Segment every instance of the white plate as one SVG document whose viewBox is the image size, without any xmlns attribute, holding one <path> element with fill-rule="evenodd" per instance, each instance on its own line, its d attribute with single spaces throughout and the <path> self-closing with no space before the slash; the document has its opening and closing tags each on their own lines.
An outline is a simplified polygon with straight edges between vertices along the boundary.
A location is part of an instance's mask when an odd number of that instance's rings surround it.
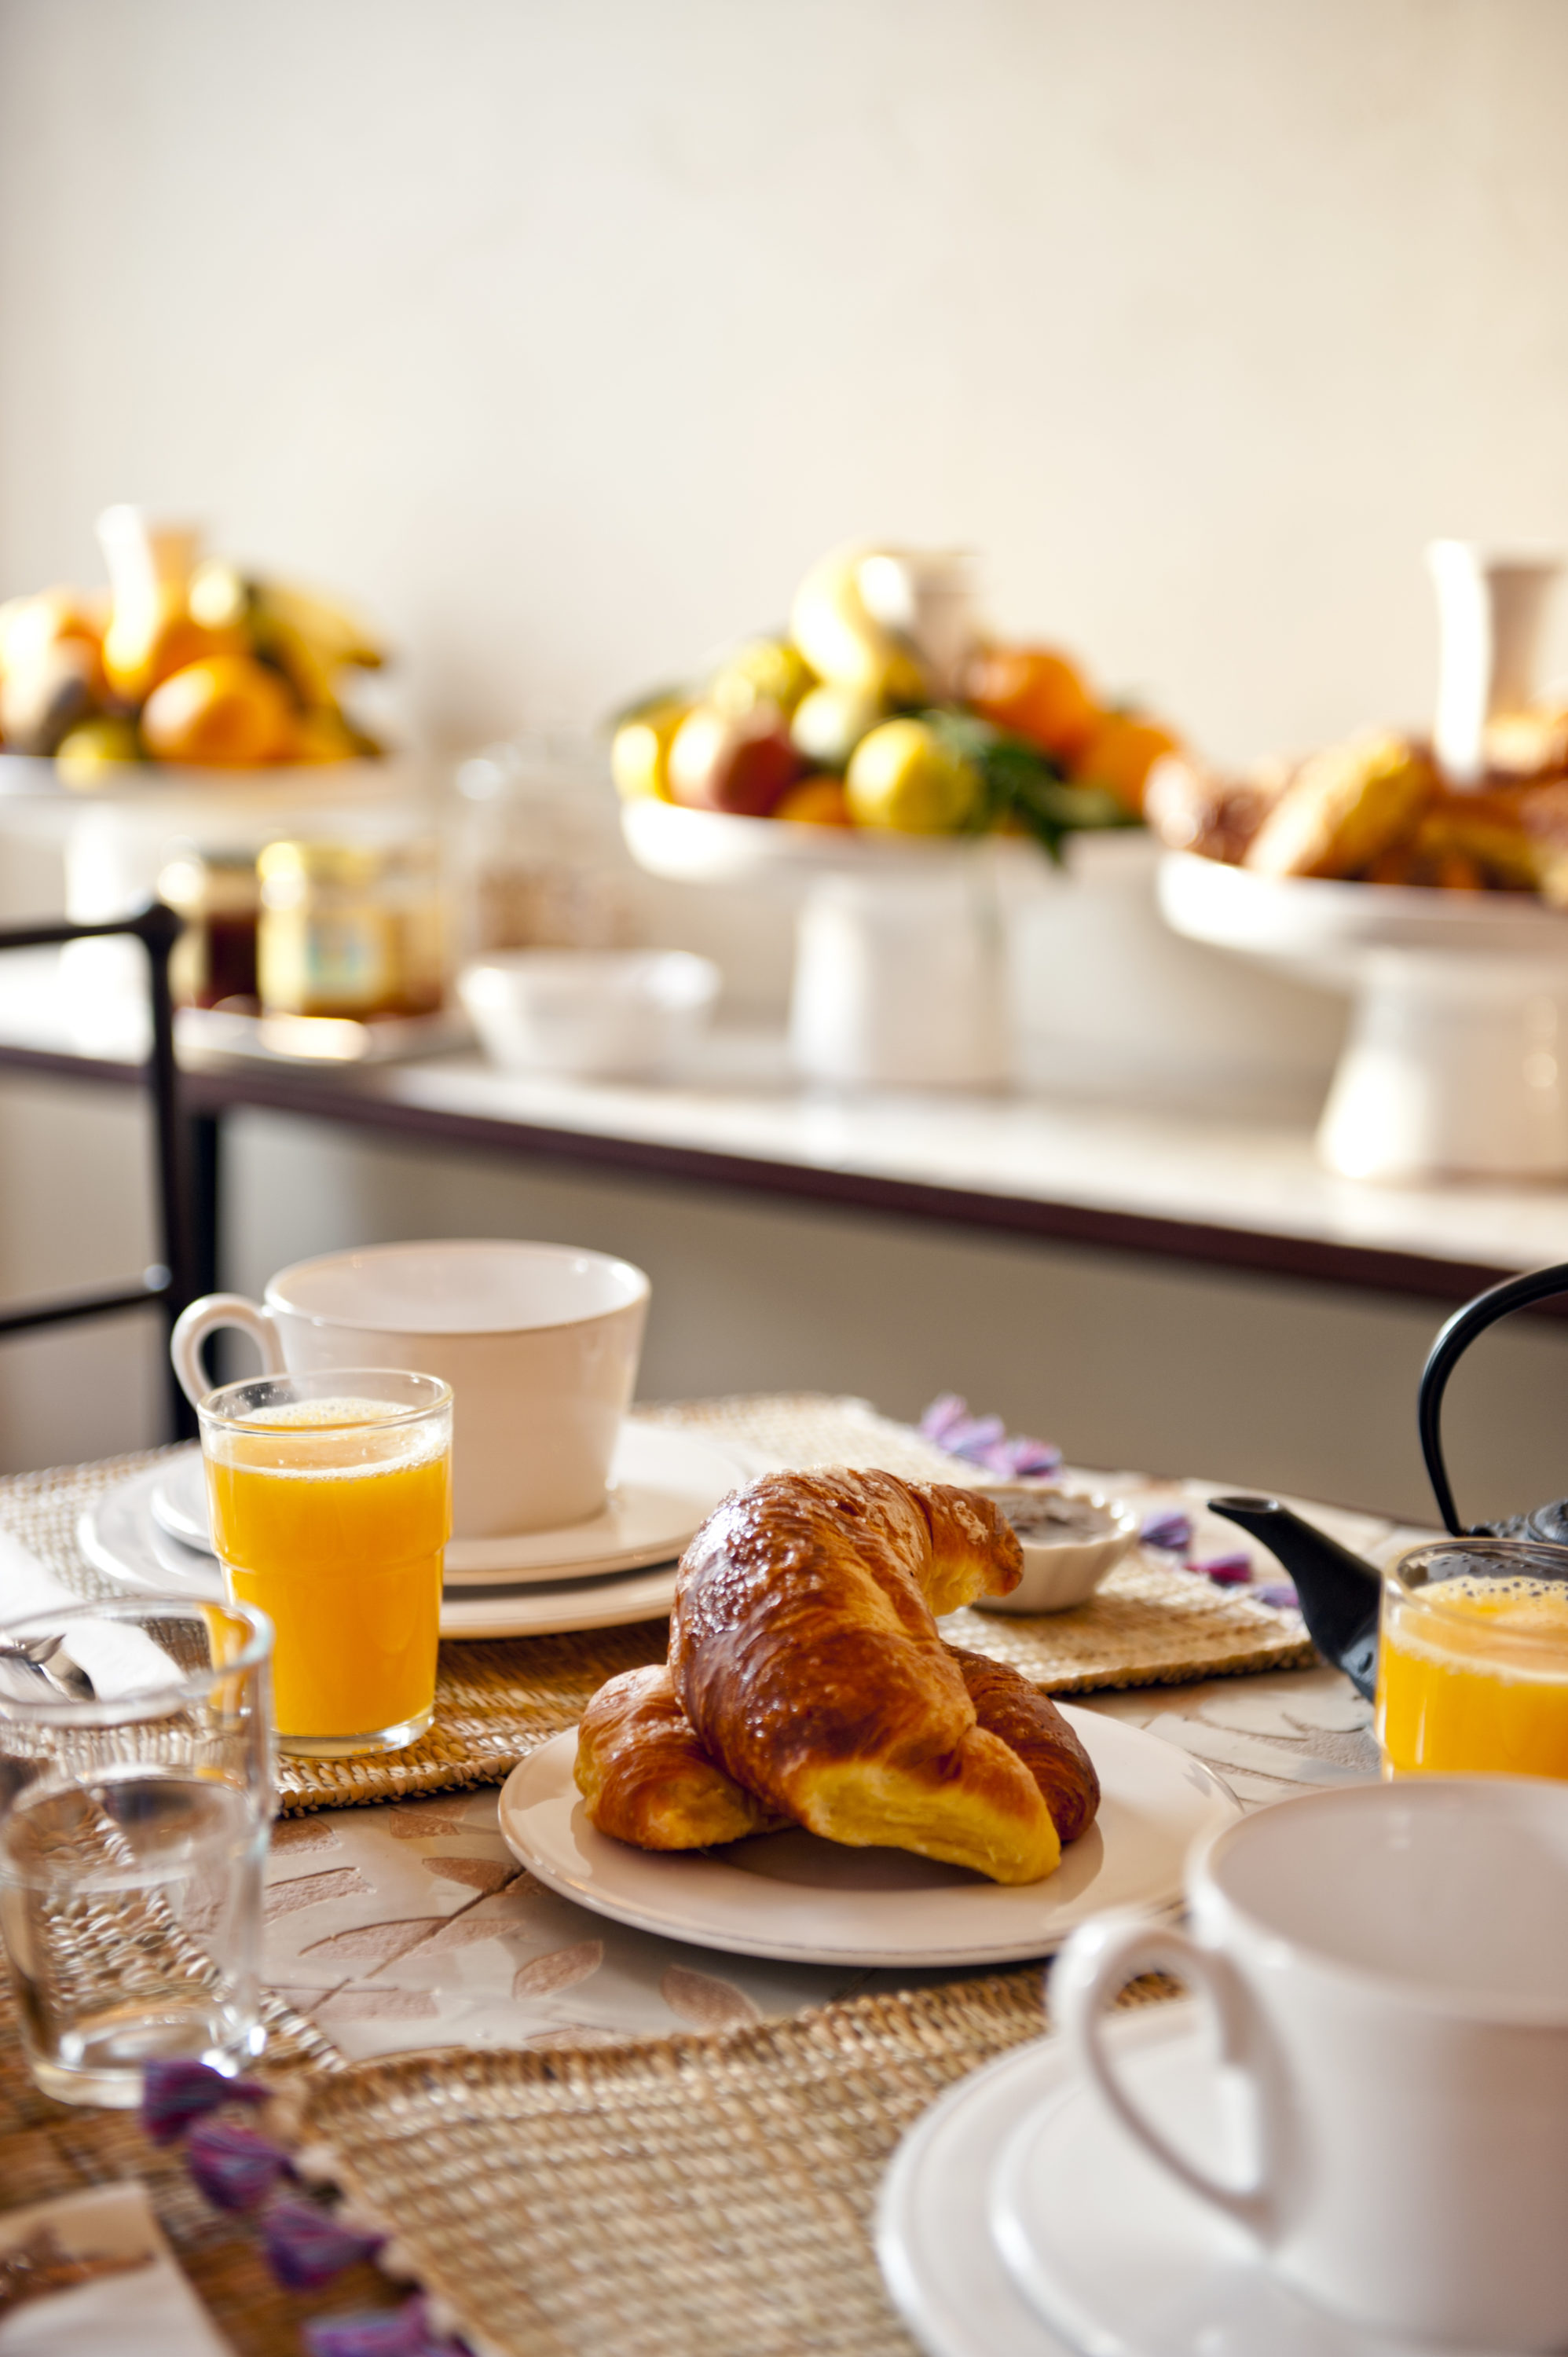
<svg viewBox="0 0 1568 2357">
<path fill-rule="evenodd" d="M 537 1581 L 509 1587 L 444 1588 L 439 1631 L 444 1637 L 478 1639 L 545 1634 L 625 1625 L 667 1616 L 673 1599 L 676 1565 L 671 1562 L 598 1577 L 577 1577 L 551 1584 Z M 215 1557 L 175 1540 L 153 1519 L 151 1489 L 161 1469 L 156 1466 L 101 1494 L 82 1512 L 77 1525 L 77 1541 L 90 1562 L 115 1584 L 144 1591 L 215 1600 L 223 1596 L 222 1578 Z"/>
<path fill-rule="evenodd" d="M 991 2174 L 991 2236 L 1012 2279 L 1036 2314 L 1071 2348 L 1101 2357 L 1436 2357 L 1429 2344 L 1392 2340 L 1318 2310 L 1271 2272 L 1252 2238 L 1158 2168 L 1112 2117 L 1103 2101 L 1077 2072 L 1065 2066 L 1055 2084 L 1004 2141 Z M 1227 2135 L 1211 2030 L 1201 2008 L 1184 2004 L 1121 2028 L 1120 2068 L 1139 2107 L 1200 2165 L 1233 2179 L 1245 2158 Z"/>
<path fill-rule="evenodd" d="M 968 1871 L 892 1849 L 845 1848 L 794 1828 L 707 1851 L 655 1854 L 603 1836 L 590 1824 L 572 1778 L 577 1735 L 570 1729 L 531 1753 L 510 1775 L 499 1798 L 499 1826 L 510 1850 L 548 1888 L 614 1920 L 698 1945 L 789 1961 L 873 1966 L 961 1965 L 1036 1957 L 1055 1948 L 1078 1923 L 1111 1906 L 1171 1906 L 1180 1896 L 1185 1858 L 1192 1843 L 1240 1813 L 1229 1790 L 1201 1762 L 1145 1732 L 1090 1711 L 1064 1706 L 1064 1715 L 1087 1746 L 1102 1782 L 1097 1824 L 1067 1851 L 1057 1873 L 1035 1886 L 1003 1887 Z"/>
<path fill-rule="evenodd" d="M 568 1577 L 588 1577 L 666 1562 L 680 1554 L 720 1500 L 746 1478 L 733 1458 L 712 1443 L 671 1427 L 629 1420 L 624 1423 L 612 1463 L 612 1490 L 603 1514 L 567 1528 L 490 1540 L 453 1540 L 446 1548 L 446 1573 L 449 1584 L 558 1582 Z M 212 1552 L 199 1448 L 194 1445 L 162 1461 L 149 1490 L 150 1512 L 163 1532 L 186 1545 Z"/>
</svg>

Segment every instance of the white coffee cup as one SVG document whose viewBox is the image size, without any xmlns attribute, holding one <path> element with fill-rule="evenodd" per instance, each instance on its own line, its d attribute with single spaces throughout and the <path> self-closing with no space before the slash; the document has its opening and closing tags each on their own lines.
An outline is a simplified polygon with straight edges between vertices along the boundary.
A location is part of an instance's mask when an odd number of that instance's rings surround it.
<svg viewBox="0 0 1568 2357">
<path fill-rule="evenodd" d="M 1422 1778 L 1314 1794 L 1273 1807 L 1223 1831 L 1190 1861 L 1187 1878 L 1193 1937 L 1152 1920 L 1107 1915 L 1082 1927 L 1063 1948 L 1050 1977 L 1052 2014 L 1079 2063 L 1128 2132 L 1184 2185 L 1251 2231 L 1280 2274 L 1324 2307 L 1370 2328 L 1497 2352 L 1562 2350 L 1568 2341 L 1568 1784 L 1519 1778 Z M 1201 1991 L 1217 2013 L 1221 2057 L 1251 2087 L 1254 2152 L 1249 2182 L 1221 2184 L 1186 2157 L 1133 2106 L 1101 2034 L 1103 2013 L 1130 1977 L 1167 1970 Z"/>
<path fill-rule="evenodd" d="M 460 1538 L 492 1538 L 578 1523 L 603 1511 L 613 1452 L 634 1387 L 650 1288 L 647 1275 L 627 1262 L 575 1248 L 530 1243 L 452 1241 L 378 1245 L 297 1263 L 271 1279 L 261 1305 L 234 1293 L 205 1296 L 182 1313 L 170 1340 L 177 1379 L 194 1404 L 212 1389 L 202 1364 L 202 1347 L 211 1332 L 232 1326 L 252 1337 L 267 1371 L 298 1372 L 360 1366 L 396 1368 L 444 1377 L 455 1392 L 454 1534 Z"/>
</svg>

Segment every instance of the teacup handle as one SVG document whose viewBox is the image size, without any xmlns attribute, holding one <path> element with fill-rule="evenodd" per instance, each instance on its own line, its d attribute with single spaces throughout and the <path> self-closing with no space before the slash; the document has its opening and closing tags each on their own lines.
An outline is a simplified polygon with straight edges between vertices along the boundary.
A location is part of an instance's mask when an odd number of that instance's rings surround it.
<svg viewBox="0 0 1568 2357">
<path fill-rule="evenodd" d="M 188 1399 L 196 1406 L 213 1388 L 203 1365 L 203 1345 L 209 1335 L 224 1328 L 236 1328 L 248 1334 L 259 1348 L 265 1373 L 281 1375 L 285 1371 L 284 1354 L 272 1312 L 246 1297 L 228 1292 L 204 1296 L 187 1308 L 174 1325 L 170 1340 L 170 1352 L 174 1372 Z"/>
<path fill-rule="evenodd" d="M 1214 1949 L 1201 1946 L 1179 1931 L 1146 1918 L 1109 1915 L 1082 1925 L 1064 1945 L 1052 1970 L 1048 1990 L 1053 2018 L 1059 2031 L 1119 2121 L 1150 2156 L 1191 2190 L 1255 2233 L 1264 2233 L 1274 2206 L 1261 2161 L 1257 2181 L 1242 2189 L 1226 2185 L 1184 2156 L 1133 2104 L 1109 2058 L 1103 2037 L 1104 2016 L 1127 1983 L 1148 1972 L 1167 1972 L 1202 1991 L 1217 2014 L 1222 2061 L 1251 2070 L 1255 2016 L 1246 1988 L 1228 1959 Z"/>
</svg>

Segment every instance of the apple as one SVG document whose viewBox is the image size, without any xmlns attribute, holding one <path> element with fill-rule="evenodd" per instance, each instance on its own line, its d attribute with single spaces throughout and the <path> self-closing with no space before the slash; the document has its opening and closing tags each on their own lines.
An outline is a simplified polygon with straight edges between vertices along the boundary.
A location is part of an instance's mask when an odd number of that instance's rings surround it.
<svg viewBox="0 0 1568 2357">
<path fill-rule="evenodd" d="M 787 719 L 776 707 L 760 707 L 743 716 L 728 716 L 708 705 L 699 705 L 685 717 L 671 742 L 667 761 L 671 799 L 688 807 L 757 817 L 767 816 L 800 772 L 801 763 L 790 739 Z"/>
</svg>

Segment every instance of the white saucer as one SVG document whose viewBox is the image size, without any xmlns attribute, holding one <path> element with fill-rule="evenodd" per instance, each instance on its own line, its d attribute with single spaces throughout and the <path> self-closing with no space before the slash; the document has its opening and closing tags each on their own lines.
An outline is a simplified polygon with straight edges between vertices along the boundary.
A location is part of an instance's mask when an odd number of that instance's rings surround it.
<svg viewBox="0 0 1568 2357">
<path fill-rule="evenodd" d="M 1256 2244 L 1240 2227 L 1186 2190 L 1143 2152 L 1079 2074 L 1065 2067 L 1056 2084 L 1005 2138 L 991 2174 L 990 2224 L 995 2249 L 1030 2308 L 1069 2347 L 1094 2357 L 1438 2357 L 1432 2345 L 1378 2334 L 1320 2310 L 1269 2270 Z M 1180 2149 L 1223 2178 L 1235 2179 L 1244 2160 L 1224 2131 L 1222 2085 L 1206 2011 L 1191 2004 L 1156 2009 L 1117 2028 L 1120 2069 L 1136 2103 Z"/>
<path fill-rule="evenodd" d="M 1240 1813 L 1227 1788 L 1190 1756 L 1133 1727 L 1088 1710 L 1064 1706 L 1064 1714 L 1089 1749 L 1102 1783 L 1098 1823 L 1067 1851 L 1057 1873 L 1037 1885 L 1004 1888 L 968 1871 L 896 1850 L 844 1848 L 793 1828 L 707 1851 L 651 1854 L 612 1840 L 591 1826 L 572 1779 L 577 1735 L 571 1729 L 534 1750 L 513 1770 L 499 1796 L 499 1828 L 512 1853 L 553 1890 L 613 1920 L 702 1946 L 785 1960 L 851 1965 L 946 1966 L 1019 1960 L 1046 1954 L 1079 1922 L 1111 1906 L 1172 1906 L 1180 1896 L 1185 1858 L 1191 1844 Z"/>
<path fill-rule="evenodd" d="M 667 1616 L 673 1599 L 676 1564 L 669 1563 L 597 1577 L 578 1576 L 552 1583 L 533 1581 L 510 1587 L 444 1587 L 440 1628 L 443 1637 L 477 1639 L 549 1634 L 624 1625 Z M 221 1573 L 214 1556 L 171 1537 L 152 1516 L 151 1489 L 163 1468 L 156 1466 L 103 1492 L 85 1509 L 78 1520 L 76 1538 L 89 1562 L 118 1585 L 151 1592 L 217 1601 L 224 1594 Z"/>
<path fill-rule="evenodd" d="M 998 2152 L 1015 2130 L 1061 2081 L 1065 2065 L 1058 2040 L 1045 2036 L 966 2076 L 921 2115 L 898 2146 L 883 2181 L 874 2231 L 877 2258 L 891 2301 L 927 2357 L 1072 2357 L 1068 2346 L 1043 2324 L 1013 2282 L 993 2239 L 988 2218 L 989 2179 Z"/>
<path fill-rule="evenodd" d="M 676 1557 L 721 1499 L 746 1479 L 733 1458 L 708 1441 L 667 1426 L 626 1420 L 612 1461 L 612 1489 L 603 1513 L 567 1528 L 483 1540 L 454 1539 L 446 1548 L 446 1571 L 448 1583 L 514 1585 L 625 1571 Z M 199 1446 L 194 1445 L 164 1459 L 155 1470 L 148 1492 L 149 1512 L 166 1536 L 210 1555 L 212 1551 Z"/>
</svg>

